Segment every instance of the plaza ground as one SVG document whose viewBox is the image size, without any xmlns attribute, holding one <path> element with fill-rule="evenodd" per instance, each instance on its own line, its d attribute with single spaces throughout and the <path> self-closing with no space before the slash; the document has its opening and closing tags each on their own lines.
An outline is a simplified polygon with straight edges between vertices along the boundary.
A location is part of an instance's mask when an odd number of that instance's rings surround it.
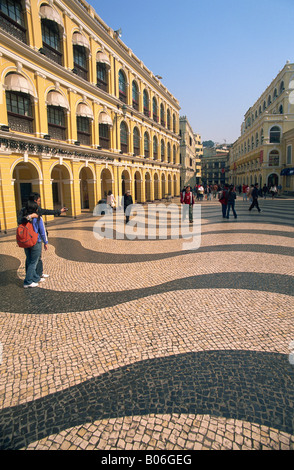
<svg viewBox="0 0 294 470">
<path fill-rule="evenodd" d="M 0 369 L 0 449 L 80 449 L 119 450 L 294 449 L 294 366 L 290 360 L 294 335 L 293 277 L 294 273 L 294 198 L 260 199 L 261 213 L 248 211 L 249 203 L 238 197 L 236 204 L 238 218 L 222 219 L 220 203 L 216 200 L 201 202 L 201 247 L 197 250 L 183 250 L 183 240 L 169 237 L 162 240 L 96 239 L 92 231 L 97 218 L 88 213 L 76 220 L 62 217 L 48 225 L 49 249 L 43 253 L 44 270 L 51 276 L 36 289 L 23 289 L 25 252 L 16 246 L 14 231 L 0 236 L 0 341 L 2 349 Z M 179 205 L 179 199 L 175 198 L 172 203 Z"/>
</svg>

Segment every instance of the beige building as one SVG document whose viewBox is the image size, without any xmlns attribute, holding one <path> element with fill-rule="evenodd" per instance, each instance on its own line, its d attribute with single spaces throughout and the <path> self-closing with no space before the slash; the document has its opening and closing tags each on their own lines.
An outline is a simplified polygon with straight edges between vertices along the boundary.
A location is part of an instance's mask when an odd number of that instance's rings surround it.
<svg viewBox="0 0 294 470">
<path fill-rule="evenodd" d="M 117 202 L 127 189 L 131 191 L 134 200 L 142 203 L 180 194 L 180 171 L 179 102 L 161 82 L 123 42 L 118 33 L 107 26 L 90 5 L 83 0 L 14 0 L 2 0 L 0 6 L 0 228 L 5 231 L 16 226 L 16 215 L 32 190 L 40 193 L 43 207 L 49 209 L 68 206 L 68 216 L 77 217 L 84 211 L 92 211 L 99 200 L 112 190 Z M 49 221 L 53 216 L 46 216 Z"/>
<path fill-rule="evenodd" d="M 210 147 L 203 148 L 203 155 L 201 163 L 202 165 L 202 178 L 203 184 L 208 185 L 218 185 L 222 186 L 228 183 L 229 179 L 229 146 L 216 145 L 215 147 L 209 148 Z"/>
<path fill-rule="evenodd" d="M 294 166 L 292 149 L 293 145 L 294 113 L 294 64 L 287 62 L 283 68 L 254 104 L 246 112 L 241 128 L 241 135 L 233 145 L 230 154 L 230 181 L 236 185 L 245 184 L 249 185 L 258 182 L 260 186 L 266 185 L 271 186 L 272 184 L 281 185 L 284 191 L 294 192 L 294 178 L 291 171 Z"/>
<path fill-rule="evenodd" d="M 195 134 L 186 116 L 180 116 L 180 135 L 181 139 L 180 144 L 180 151 L 181 173 L 181 188 L 189 184 L 192 187 L 194 187 L 196 183 L 199 183 L 201 179 L 201 161 L 202 149 L 201 138 L 199 134 Z"/>
</svg>

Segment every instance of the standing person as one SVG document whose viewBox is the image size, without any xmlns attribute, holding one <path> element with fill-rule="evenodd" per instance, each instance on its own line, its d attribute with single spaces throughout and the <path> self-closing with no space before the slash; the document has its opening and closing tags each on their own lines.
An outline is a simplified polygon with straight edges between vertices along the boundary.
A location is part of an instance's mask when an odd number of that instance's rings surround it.
<svg viewBox="0 0 294 470">
<path fill-rule="evenodd" d="M 250 207 L 249 210 L 250 211 L 255 207 L 257 208 L 258 212 L 261 212 L 261 210 L 258 203 L 258 184 L 257 182 L 253 188 L 252 193 L 252 202 Z"/>
<path fill-rule="evenodd" d="M 52 210 L 48 209 L 44 209 L 40 207 L 41 201 L 40 194 L 36 192 L 32 193 L 31 193 L 28 200 L 37 204 L 41 215 L 49 215 L 60 216 L 60 215 L 68 210 L 65 206 L 61 210 L 55 209 Z M 20 224 L 21 224 L 23 220 L 23 213 L 25 209 L 25 208 L 26 207 L 22 208 L 18 215 L 17 221 L 19 225 Z"/>
<path fill-rule="evenodd" d="M 277 192 L 277 188 L 276 185 L 272 185 L 270 189 L 270 192 L 272 196 L 272 198 L 273 200 Z"/>
<path fill-rule="evenodd" d="M 227 205 L 227 211 L 226 215 L 228 220 L 229 218 L 230 209 L 232 208 L 233 214 L 235 219 L 237 218 L 237 214 L 235 210 L 235 207 L 236 193 L 233 186 L 230 186 L 228 194 Z"/>
<path fill-rule="evenodd" d="M 220 195 L 219 202 L 221 203 L 222 207 L 222 214 L 223 218 L 226 218 L 227 207 L 228 197 L 228 185 L 226 184 Z"/>
<path fill-rule="evenodd" d="M 252 184 L 251 184 L 249 189 L 248 187 L 248 193 L 249 201 L 251 204 L 253 200 L 252 196 L 252 192 L 254 188 L 254 185 Z"/>
<path fill-rule="evenodd" d="M 266 200 L 266 196 L 268 192 L 268 188 L 266 184 L 265 183 L 262 189 L 263 193 L 264 200 L 265 198 Z"/>
<path fill-rule="evenodd" d="M 185 191 L 182 193 L 181 198 L 181 203 L 185 205 L 188 205 L 189 211 L 189 222 L 192 223 L 193 223 L 193 211 L 194 199 L 190 186 L 187 186 Z M 186 208 L 187 207 L 184 207 L 184 212 Z"/>
<path fill-rule="evenodd" d="M 198 187 L 198 190 L 200 201 L 204 200 L 203 199 L 204 192 L 204 188 L 201 183 Z"/>
<path fill-rule="evenodd" d="M 211 189 L 210 185 L 207 185 L 207 200 L 211 200 Z"/>
<path fill-rule="evenodd" d="M 133 200 L 131 194 L 129 193 L 131 192 L 127 190 L 125 193 L 124 198 L 124 210 L 126 217 L 126 225 L 129 221 L 130 213 L 131 209 L 132 208 L 128 206 L 131 206 L 133 204 Z"/>
<path fill-rule="evenodd" d="M 36 244 L 29 248 L 25 248 L 26 261 L 25 266 L 26 270 L 26 274 L 24 282 L 24 288 L 30 288 L 37 287 L 39 282 L 45 280 L 46 275 L 43 275 L 43 264 L 41 259 L 42 247 L 42 241 L 44 244 L 44 249 L 47 250 L 48 241 L 46 232 L 44 224 L 42 218 L 40 214 L 40 210 L 36 202 L 29 200 L 24 208 L 23 217 L 28 223 L 32 223 L 34 230 L 38 235 L 38 239 Z"/>
<path fill-rule="evenodd" d="M 115 209 L 116 199 L 115 201 L 114 195 L 113 195 L 111 190 L 110 189 L 107 196 L 107 200 L 106 202 L 110 207 L 112 212 L 113 209 Z"/>
<path fill-rule="evenodd" d="M 30 194 L 28 201 L 30 207 L 33 207 L 33 203 L 37 204 L 37 209 L 36 213 L 30 215 L 32 219 L 37 218 L 43 215 L 50 215 L 59 216 L 64 213 L 68 210 L 65 206 L 61 210 L 55 209 L 57 210 L 53 209 L 53 210 L 41 208 L 41 202 L 40 193 L 34 192 Z M 18 215 L 17 221 L 18 225 L 22 223 L 27 221 L 27 217 L 23 215 L 27 213 L 27 205 L 23 208 L 22 208 Z M 43 265 L 41 255 L 37 266 L 37 270 L 40 277 L 45 278 L 49 278 L 49 275 L 43 273 Z M 43 219 L 42 221 L 44 226 Z M 47 237 L 47 231 L 46 234 Z"/>
<path fill-rule="evenodd" d="M 243 184 L 242 193 L 243 191 L 243 202 L 244 200 L 247 201 L 247 185 Z"/>
</svg>

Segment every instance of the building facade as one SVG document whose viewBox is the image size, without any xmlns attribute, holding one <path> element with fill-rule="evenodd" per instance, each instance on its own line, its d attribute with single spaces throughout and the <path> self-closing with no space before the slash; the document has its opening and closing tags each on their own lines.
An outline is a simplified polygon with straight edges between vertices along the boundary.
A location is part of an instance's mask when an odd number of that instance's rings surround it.
<svg viewBox="0 0 294 470">
<path fill-rule="evenodd" d="M 294 166 L 292 153 L 294 121 L 294 64 L 287 62 L 283 68 L 254 104 L 249 109 L 245 115 L 241 128 L 241 135 L 233 145 L 230 154 L 230 181 L 236 185 L 259 183 L 260 187 L 264 185 L 270 186 L 274 184 L 282 186 L 283 190 L 294 192 L 294 178 L 291 171 Z"/>
<path fill-rule="evenodd" d="M 203 184 L 208 185 L 216 185 L 223 186 L 224 184 L 228 184 L 229 178 L 229 146 L 215 146 L 213 147 L 209 147 L 203 148 L 202 167 L 202 178 Z"/>
<path fill-rule="evenodd" d="M 180 144 L 180 151 L 181 173 L 181 188 L 189 184 L 193 187 L 200 182 L 201 178 L 201 151 L 202 147 L 201 142 L 201 138 L 199 134 L 195 134 L 186 116 L 180 116 L 180 135 L 181 139 Z"/>
<path fill-rule="evenodd" d="M 130 189 L 134 200 L 141 203 L 163 198 L 167 194 L 180 195 L 179 102 L 121 40 L 118 34 L 106 25 L 90 5 L 82 0 L 51 0 L 47 1 L 27 0 L 0 0 L 0 72 L 1 76 L 0 125 L 0 215 L 1 231 L 16 227 L 16 216 L 31 190 L 41 193 L 42 207 L 53 208 L 68 207 L 70 216 L 76 217 L 84 210 L 92 211 L 99 200 L 111 190 L 117 199 Z"/>
</svg>

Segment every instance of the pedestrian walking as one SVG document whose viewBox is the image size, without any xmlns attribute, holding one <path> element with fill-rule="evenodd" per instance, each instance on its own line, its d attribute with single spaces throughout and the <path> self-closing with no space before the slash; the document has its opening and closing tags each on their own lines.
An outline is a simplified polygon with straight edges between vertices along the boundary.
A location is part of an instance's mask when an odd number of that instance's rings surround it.
<svg viewBox="0 0 294 470">
<path fill-rule="evenodd" d="M 277 192 L 277 188 L 276 185 L 272 185 L 270 189 L 270 192 L 272 196 L 272 198 L 273 200 Z"/>
<path fill-rule="evenodd" d="M 243 195 L 243 202 L 244 200 L 247 201 L 247 190 L 248 186 L 244 184 L 243 185 L 242 189 Z"/>
<path fill-rule="evenodd" d="M 107 197 L 106 203 L 108 204 L 106 205 L 109 205 L 111 213 L 115 208 L 116 200 L 115 201 L 114 195 L 113 195 L 111 190 L 109 190 Z"/>
<path fill-rule="evenodd" d="M 268 188 L 266 184 L 265 183 L 262 189 L 264 199 L 266 199 L 267 194 L 268 192 Z"/>
<path fill-rule="evenodd" d="M 126 218 L 126 225 L 129 221 L 129 220 L 131 208 L 130 206 L 133 204 L 133 200 L 131 195 L 129 191 L 128 190 L 125 192 L 124 199 L 124 211 Z"/>
<path fill-rule="evenodd" d="M 237 219 L 237 214 L 235 210 L 235 207 L 236 193 L 233 186 L 230 186 L 228 193 L 227 204 L 227 209 L 226 216 L 228 220 L 229 218 L 230 210 L 231 208 L 235 219 Z"/>
<path fill-rule="evenodd" d="M 258 212 L 261 212 L 261 210 L 258 203 L 258 183 L 256 183 L 253 188 L 252 193 L 252 202 L 249 208 L 249 212 L 250 211 L 255 207 L 257 208 Z"/>
<path fill-rule="evenodd" d="M 223 218 L 226 218 L 227 205 L 228 197 L 228 185 L 225 185 L 223 190 L 222 190 L 220 195 L 219 202 L 221 203 L 222 207 L 222 214 Z"/>
</svg>

